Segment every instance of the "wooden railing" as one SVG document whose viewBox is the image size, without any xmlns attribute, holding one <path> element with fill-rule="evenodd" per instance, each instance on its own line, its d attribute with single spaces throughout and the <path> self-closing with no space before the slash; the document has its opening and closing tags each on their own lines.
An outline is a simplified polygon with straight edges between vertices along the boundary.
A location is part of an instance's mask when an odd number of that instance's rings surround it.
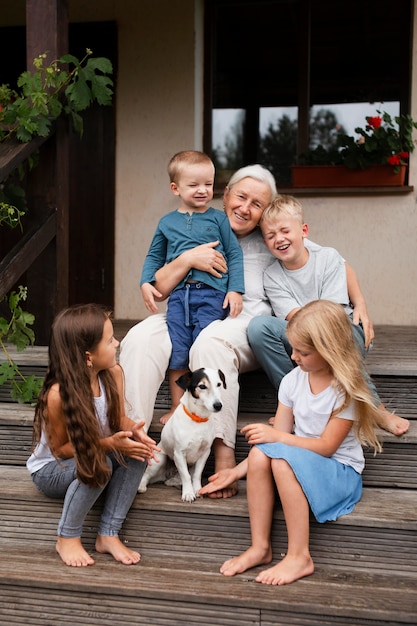
<svg viewBox="0 0 417 626">
<path fill-rule="evenodd" d="M 56 234 L 56 211 L 48 211 L 47 215 L 38 219 L 37 221 L 6 256 L 0 262 L 0 299 L 8 292 L 41 253 Z M 30 156 L 36 152 L 49 137 L 38 137 L 27 143 L 19 143 L 15 139 L 0 143 L 0 181 L 2 181 Z"/>
</svg>

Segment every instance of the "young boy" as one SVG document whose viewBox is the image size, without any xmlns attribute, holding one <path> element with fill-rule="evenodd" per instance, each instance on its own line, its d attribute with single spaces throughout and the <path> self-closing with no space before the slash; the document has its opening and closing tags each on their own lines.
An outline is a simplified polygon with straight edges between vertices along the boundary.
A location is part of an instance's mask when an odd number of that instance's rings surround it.
<svg viewBox="0 0 417 626">
<path fill-rule="evenodd" d="M 304 240 L 308 234 L 308 227 L 304 220 L 302 207 L 295 197 L 280 194 L 263 213 L 260 224 L 265 244 L 277 260 L 268 267 L 264 274 L 264 288 L 276 317 L 259 316 L 250 321 L 248 328 L 248 339 L 257 359 L 277 390 L 284 375 L 291 371 L 294 366 L 291 356 L 291 347 L 286 336 L 286 324 L 299 309 L 311 301 L 325 299 L 341 304 L 352 321 L 352 309 L 349 301 L 344 258 L 333 248 L 317 246 L 310 250 L 305 247 Z M 375 399 L 375 404 L 384 411 L 386 422 L 379 424 L 394 434 L 403 434 L 409 426 L 408 421 L 387 411 L 382 405 L 374 384 L 368 376 L 368 382 Z M 361 325 L 352 323 L 355 338 L 363 358 L 366 354 L 364 333 Z"/>
<path fill-rule="evenodd" d="M 242 311 L 242 296 L 244 292 L 243 257 L 239 243 L 231 228 L 226 214 L 208 206 L 212 199 L 215 171 L 212 161 L 206 154 L 196 151 L 182 151 L 173 156 L 168 165 L 171 192 L 181 200 L 178 209 L 165 215 L 159 222 L 144 263 L 140 284 L 154 283 L 157 270 L 184 252 L 201 244 L 218 241 L 216 248 L 227 260 L 227 272 L 218 278 L 200 270 L 192 269 L 184 280 L 178 284 L 169 297 L 166 318 L 172 346 L 172 353 L 168 374 L 172 401 L 170 411 L 160 419 L 163 424 L 167 422 L 178 404 L 183 391 L 174 383 L 188 368 L 189 350 L 200 331 L 214 320 L 223 319 L 229 313 L 234 318 Z"/>
</svg>

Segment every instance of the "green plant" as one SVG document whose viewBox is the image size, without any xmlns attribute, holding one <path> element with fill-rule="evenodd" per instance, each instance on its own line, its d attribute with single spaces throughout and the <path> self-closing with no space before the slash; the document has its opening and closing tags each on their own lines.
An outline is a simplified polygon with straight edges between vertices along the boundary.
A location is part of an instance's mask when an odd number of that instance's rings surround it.
<svg viewBox="0 0 417 626">
<path fill-rule="evenodd" d="M 34 332 L 30 327 L 34 321 L 34 316 L 21 308 L 20 302 L 27 299 L 27 288 L 19 286 L 18 291 L 13 291 L 8 295 L 3 297 L 0 301 L 6 303 L 10 312 L 10 318 L 0 317 L 0 346 L 6 358 L 5 362 L 0 363 L 0 385 L 10 382 L 12 399 L 24 403 L 33 402 L 37 397 L 42 383 L 42 379 L 33 375 L 28 376 L 24 376 L 17 365 L 13 360 L 8 349 L 7 342 L 15 345 L 18 351 L 22 351 L 29 345 L 33 345 L 34 341 Z"/>
<path fill-rule="evenodd" d="M 0 84 L 0 143 L 15 137 L 19 141 L 25 143 L 37 136 L 45 137 L 49 135 L 53 122 L 61 116 L 66 114 L 71 120 L 74 128 L 81 136 L 83 132 L 83 119 L 80 113 L 96 102 L 100 105 L 111 105 L 113 82 L 109 75 L 113 70 L 110 60 L 103 57 L 92 57 L 92 51 L 88 48 L 84 57 L 80 62 L 75 56 L 67 54 L 45 66 L 46 52 L 40 55 L 33 60 L 34 70 L 22 72 L 17 81 L 18 91 L 11 89 L 8 84 Z M 8 177 L 0 186 L 0 203 L 25 212 L 26 206 L 25 194 L 21 183 L 27 170 L 31 170 L 37 163 L 39 153 L 35 152 Z"/>
<path fill-rule="evenodd" d="M 85 57 L 80 61 L 74 56 L 67 54 L 45 66 L 46 52 L 34 59 L 34 71 L 26 71 L 21 74 L 17 82 L 20 92 L 10 89 L 9 85 L 0 85 L 0 142 L 15 135 L 20 142 L 27 142 L 36 136 L 48 136 L 52 122 L 64 114 L 70 116 L 76 131 L 82 134 L 83 122 L 80 112 L 86 109 L 95 101 L 100 105 L 110 105 L 112 101 L 112 90 L 113 82 L 109 75 L 112 71 L 112 64 L 108 59 L 101 57 L 91 57 L 92 51 L 87 49 Z"/>
<path fill-rule="evenodd" d="M 23 230 L 22 226 L 21 219 L 25 212 L 20 210 L 15 207 L 8 204 L 0 201 L 0 225 L 4 223 L 5 224 L 12 228 L 19 226 L 21 230 Z"/>
<path fill-rule="evenodd" d="M 355 131 L 360 137 L 354 137 L 341 133 L 337 135 L 336 148 L 327 151 L 320 145 L 316 148 L 300 155 L 300 162 L 310 165 L 342 164 L 352 169 L 363 169 L 373 165 L 387 164 L 393 166 L 394 172 L 399 172 L 400 165 L 407 164 L 409 155 L 415 148 L 415 143 L 412 136 L 413 130 L 417 128 L 417 124 L 408 113 L 393 118 L 386 112 L 377 111 L 378 115 L 366 117 L 366 128 L 356 127 Z"/>
<path fill-rule="evenodd" d="M 80 61 L 72 55 L 65 55 L 45 67 L 46 54 L 39 55 L 34 61 L 34 71 L 23 72 L 16 83 L 20 91 L 16 91 L 6 84 L 0 85 L 0 143 L 15 137 L 20 142 L 27 142 L 37 136 L 45 137 L 50 134 L 53 122 L 63 115 L 69 116 L 76 131 L 81 135 L 83 131 L 83 120 L 80 113 L 96 101 L 100 105 L 111 105 L 113 80 L 107 75 L 112 74 L 112 64 L 107 58 L 91 58 L 92 50 L 87 50 L 84 58 Z M 0 365 L 0 385 L 10 381 L 12 398 L 20 402 L 32 402 L 37 398 L 42 382 L 41 378 L 34 376 L 25 377 L 10 355 L 8 344 L 14 344 L 18 351 L 22 351 L 29 345 L 34 344 L 34 333 L 31 327 L 35 317 L 22 309 L 20 302 L 27 299 L 27 288 L 20 286 L 18 291 L 14 291 L 0 299 L 8 309 L 7 317 L 0 317 L 0 347 L 6 358 Z M 11 228 L 22 227 L 21 219 L 26 211 L 25 193 L 19 182 L 23 179 L 26 167 L 30 169 L 37 163 L 37 155 L 30 155 L 26 166 L 20 165 L 0 186 L 0 225 L 5 224 Z"/>
</svg>

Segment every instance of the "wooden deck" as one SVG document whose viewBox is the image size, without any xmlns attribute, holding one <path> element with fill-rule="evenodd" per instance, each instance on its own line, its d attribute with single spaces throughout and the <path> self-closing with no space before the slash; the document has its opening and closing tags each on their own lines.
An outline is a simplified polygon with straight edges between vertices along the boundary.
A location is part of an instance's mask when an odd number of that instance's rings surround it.
<svg viewBox="0 0 417 626">
<path fill-rule="evenodd" d="M 379 326 L 374 347 L 366 362 L 384 402 L 411 421 L 410 432 L 399 438 L 381 431 L 384 444 L 383 454 L 375 456 L 367 451 L 363 498 L 352 513 L 328 524 L 311 523 L 311 550 L 317 568 L 313 576 L 279 589 L 255 583 L 256 568 L 234 578 L 225 578 L 217 572 L 222 561 L 247 547 L 250 533 L 244 481 L 240 484 L 240 495 L 230 500 L 200 499 L 191 504 L 181 502 L 179 491 L 162 485 L 151 486 L 146 493 L 137 496 L 123 528 L 123 539 L 142 553 L 140 565 L 129 568 L 116 564 L 109 556 L 94 554 L 95 567 L 75 569 L 64 567 L 54 551 L 56 526 L 63 503 L 46 498 L 35 489 L 24 466 L 30 447 L 33 408 L 10 403 L 4 396 L 0 405 L 0 626 L 35 625 L 131 626 L 135 624 L 249 626 L 295 625 L 300 626 L 390 626 L 417 623 L 417 472 L 417 328 Z M 276 394 L 263 373 L 259 371 L 241 376 L 239 427 L 255 419 L 266 419 L 275 408 Z M 286 532 L 281 509 L 277 503 L 272 540 L 275 560 L 286 551 Z M 35 348 L 18 356 L 24 367 L 41 372 L 45 370 L 47 356 L 45 348 Z M 166 381 L 159 391 L 151 432 L 157 439 L 161 428 L 158 419 L 170 399 Z M 83 540 L 92 552 L 100 507 L 99 502 L 87 519 Z M 247 443 L 238 432 L 236 451 L 237 460 L 247 455 Z M 133 322 L 115 321 L 115 335 L 121 339 Z M 213 462 L 210 458 L 205 473 L 211 473 Z"/>
</svg>

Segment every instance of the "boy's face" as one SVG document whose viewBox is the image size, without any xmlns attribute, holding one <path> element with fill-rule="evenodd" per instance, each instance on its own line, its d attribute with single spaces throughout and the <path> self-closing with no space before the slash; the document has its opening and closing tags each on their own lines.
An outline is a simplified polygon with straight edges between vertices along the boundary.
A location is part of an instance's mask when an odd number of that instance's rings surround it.
<svg viewBox="0 0 417 626">
<path fill-rule="evenodd" d="M 308 226 L 297 218 L 286 214 L 281 214 L 272 219 L 266 219 L 261 222 L 261 228 L 264 240 L 266 245 L 272 254 L 278 259 L 289 269 L 298 269 L 304 265 L 308 258 L 308 252 L 304 245 L 304 239 L 308 234 Z"/>
<path fill-rule="evenodd" d="M 196 164 L 185 167 L 177 182 L 171 182 L 170 187 L 172 192 L 181 198 L 181 208 L 194 210 L 205 209 L 207 205 L 213 198 L 214 172 L 213 166 L 209 164 Z"/>
</svg>

